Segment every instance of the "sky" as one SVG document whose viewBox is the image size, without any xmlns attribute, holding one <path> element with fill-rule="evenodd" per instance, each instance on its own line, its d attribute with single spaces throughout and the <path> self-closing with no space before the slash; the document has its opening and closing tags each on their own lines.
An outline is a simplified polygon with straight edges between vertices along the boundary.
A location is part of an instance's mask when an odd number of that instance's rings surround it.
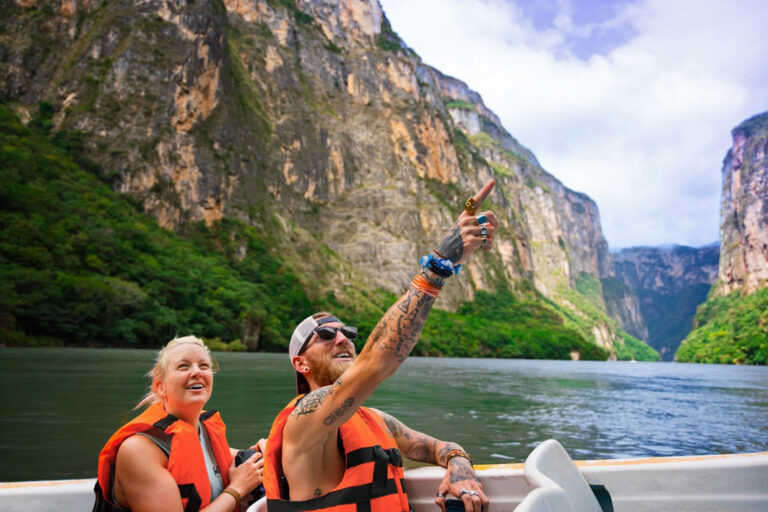
<svg viewBox="0 0 768 512">
<path fill-rule="evenodd" d="M 751 116 L 768 111 L 768 0 L 379 0 L 394 30 L 427 64 L 461 80 L 483 97 L 485 105 L 498 115 L 507 131 L 535 154 L 543 167 L 571 189 L 588 194 L 598 204 L 604 233 L 611 249 L 635 246 L 687 245 L 700 247 L 719 240 L 722 161 L 732 144 L 731 129 Z"/>
</svg>

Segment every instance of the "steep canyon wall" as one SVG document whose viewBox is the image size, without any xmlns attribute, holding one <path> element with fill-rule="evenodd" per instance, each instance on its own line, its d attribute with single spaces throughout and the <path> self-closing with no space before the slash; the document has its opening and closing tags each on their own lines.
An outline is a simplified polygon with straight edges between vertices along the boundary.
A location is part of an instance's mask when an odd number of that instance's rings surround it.
<svg viewBox="0 0 768 512">
<path fill-rule="evenodd" d="M 722 171 L 722 187 L 719 273 L 716 282 L 706 302 L 699 307 L 693 323 L 694 330 L 687 336 L 675 356 L 681 361 L 746 364 L 768 364 L 768 159 L 768 111 L 748 119 L 732 130 L 733 144 L 725 156 Z"/>
<path fill-rule="evenodd" d="M 24 120 L 32 117 L 40 100 L 55 108 L 54 128 L 82 132 L 88 153 L 120 192 L 133 196 L 162 226 L 172 229 L 188 221 L 216 222 L 229 218 L 280 231 L 283 244 L 276 249 L 302 276 L 310 293 L 354 300 L 352 289 L 361 287 L 399 293 L 407 286 L 419 257 L 429 251 L 461 208 L 465 198 L 490 178 L 498 183 L 488 202 L 503 222 L 494 251 L 476 256 L 441 296 L 441 306 L 452 309 L 479 290 L 493 291 L 501 287 L 542 296 L 596 343 L 615 353 L 621 318 L 638 317 L 637 304 L 630 299 L 606 306 L 600 281 L 613 278 L 612 258 L 601 230 L 597 206 L 588 196 L 569 189 L 541 167 L 533 154 L 510 135 L 480 96 L 465 84 L 426 65 L 397 35 L 376 0 L 200 0 L 193 2 L 166 0 L 99 2 L 67 0 L 14 0 L 0 17 L 0 94 Z"/>
</svg>

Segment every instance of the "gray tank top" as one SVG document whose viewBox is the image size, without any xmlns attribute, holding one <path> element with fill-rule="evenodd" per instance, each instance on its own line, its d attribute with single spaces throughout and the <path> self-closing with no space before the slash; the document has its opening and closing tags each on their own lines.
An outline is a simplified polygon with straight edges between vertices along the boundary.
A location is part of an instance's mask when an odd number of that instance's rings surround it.
<svg viewBox="0 0 768 512">
<path fill-rule="evenodd" d="M 214 456 L 212 447 L 206 430 L 202 425 L 198 425 L 198 430 L 209 480 L 211 492 L 211 502 L 221 494 L 224 488 L 223 481 L 220 469 L 217 464 Z"/>
</svg>

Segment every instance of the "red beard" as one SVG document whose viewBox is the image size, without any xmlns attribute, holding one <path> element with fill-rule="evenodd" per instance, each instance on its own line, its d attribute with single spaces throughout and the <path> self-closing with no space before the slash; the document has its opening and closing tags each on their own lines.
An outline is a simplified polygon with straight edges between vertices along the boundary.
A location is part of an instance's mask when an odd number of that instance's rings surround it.
<svg viewBox="0 0 768 512">
<path fill-rule="evenodd" d="M 332 384 L 353 364 L 353 359 L 342 361 L 335 361 L 330 352 L 326 352 L 319 356 L 313 356 L 305 354 L 310 366 L 310 376 L 319 387 L 327 386 Z"/>
</svg>

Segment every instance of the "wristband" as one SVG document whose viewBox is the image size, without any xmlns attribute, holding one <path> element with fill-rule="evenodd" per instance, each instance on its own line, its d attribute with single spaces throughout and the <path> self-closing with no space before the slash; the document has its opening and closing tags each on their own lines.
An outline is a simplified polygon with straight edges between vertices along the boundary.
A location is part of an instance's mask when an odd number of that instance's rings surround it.
<svg viewBox="0 0 768 512">
<path fill-rule="evenodd" d="M 468 460 L 471 466 L 474 466 L 470 455 L 466 452 L 462 450 L 456 449 L 452 449 L 454 450 L 449 451 L 446 457 L 446 468 L 451 460 L 456 457 L 460 457 L 464 458 Z"/>
<path fill-rule="evenodd" d="M 421 267 L 426 269 L 427 268 L 436 274 L 441 277 L 446 278 L 459 273 L 462 264 L 454 265 L 451 259 L 435 257 L 434 253 L 422 257 L 419 262 Z"/>
<path fill-rule="evenodd" d="M 433 298 L 437 298 L 438 295 L 441 290 L 439 286 L 434 285 L 421 275 L 416 275 L 411 283 L 411 287 L 416 289 Z"/>
<path fill-rule="evenodd" d="M 236 505 L 240 503 L 241 499 L 240 495 L 234 490 L 230 487 L 226 487 L 222 492 L 222 493 L 226 493 L 230 495 L 235 499 L 236 503 Z"/>
<path fill-rule="evenodd" d="M 426 269 L 422 269 L 422 270 L 421 274 L 432 284 L 441 288 L 445 285 L 445 280 L 431 276 L 430 275 L 431 272 Z"/>
</svg>

